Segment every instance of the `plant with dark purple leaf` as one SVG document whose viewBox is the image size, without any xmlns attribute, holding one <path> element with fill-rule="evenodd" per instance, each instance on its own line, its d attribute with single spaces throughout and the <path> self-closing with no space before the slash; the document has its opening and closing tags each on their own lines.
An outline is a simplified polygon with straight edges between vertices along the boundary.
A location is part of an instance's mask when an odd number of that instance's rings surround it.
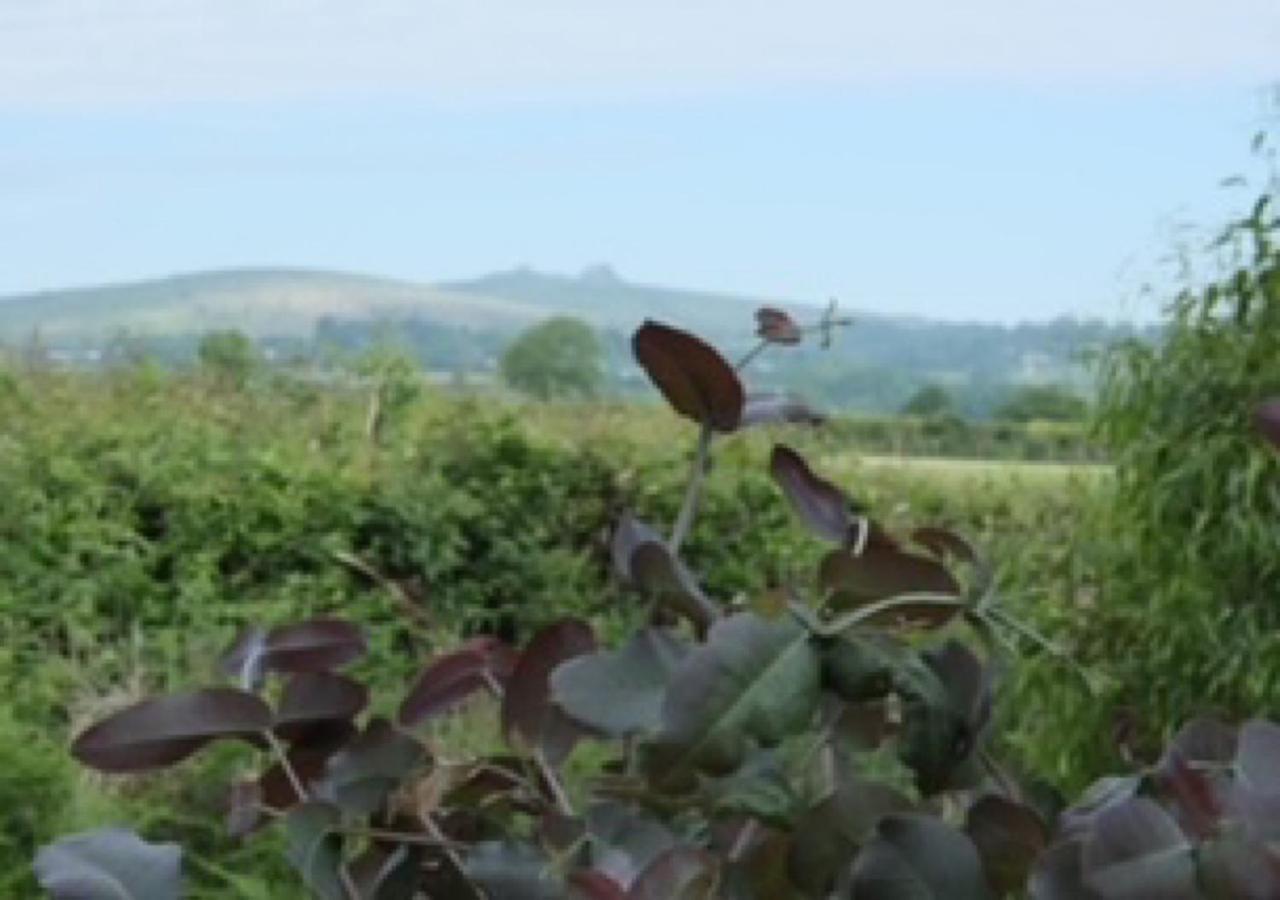
<svg viewBox="0 0 1280 900">
<path fill-rule="evenodd" d="M 683 504 L 669 533 L 624 514 L 612 538 L 612 567 L 644 602 L 642 626 L 616 647 L 602 646 L 590 623 L 572 618 L 553 621 L 518 648 L 486 635 L 430 659 L 400 699 L 394 721 L 370 713 L 367 687 L 339 671 L 366 651 L 359 627 L 331 618 L 245 633 L 227 655 L 223 670 L 232 683 L 143 701 L 94 725 L 76 738 L 71 752 L 90 768 L 113 773 L 143 772 L 176 764 L 215 742 L 239 742 L 256 762 L 251 774 L 228 789 L 228 828 L 243 837 L 270 826 L 283 828 L 289 858 L 312 895 L 339 900 L 562 898 L 624 900 L 652 898 L 970 900 L 1019 895 L 1047 836 L 1046 818 L 988 752 L 997 660 L 1021 640 L 1048 643 L 1000 609 L 990 565 L 965 539 L 941 527 L 893 534 L 787 445 L 774 447 L 769 470 L 800 522 L 831 547 L 811 580 L 776 585 L 763 600 L 734 605 L 709 594 L 679 552 L 694 522 L 714 442 L 754 425 L 821 422 L 801 400 L 747 392 L 740 370 L 769 346 L 795 344 L 816 331 L 825 342 L 840 321 L 830 309 L 817 326 L 802 327 L 778 309 L 758 314 L 760 343 L 735 367 L 699 337 L 648 321 L 633 336 L 636 357 L 675 411 L 697 424 L 697 447 Z M 105 854 L 105 876 L 128 882 L 154 858 L 160 879 L 122 892 L 162 900 L 180 891 L 175 856 L 113 833 L 69 839 L 42 852 L 39 877 L 51 891 Z M 485 697 L 499 719 L 492 752 L 458 759 L 430 733 L 429 724 Z M 592 753 L 574 753 L 583 741 L 598 745 Z"/>
</svg>

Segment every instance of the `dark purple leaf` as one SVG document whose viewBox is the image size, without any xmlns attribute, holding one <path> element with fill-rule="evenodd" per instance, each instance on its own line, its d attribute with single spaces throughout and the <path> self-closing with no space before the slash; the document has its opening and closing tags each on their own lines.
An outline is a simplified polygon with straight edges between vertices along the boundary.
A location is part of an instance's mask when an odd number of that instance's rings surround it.
<svg viewBox="0 0 1280 900">
<path fill-rule="evenodd" d="M 253 694 L 229 688 L 213 688 L 145 700 L 111 716 L 81 733 L 72 744 L 72 753 L 83 764 L 103 772 L 119 773 L 140 772 L 165 767 L 184 760 L 212 741 L 225 738 L 254 738 L 271 727 L 273 716 L 265 703 Z"/>
<path fill-rule="evenodd" d="M 347 621 L 330 617 L 321 617 L 304 622 L 275 628 L 265 633 L 256 628 L 246 631 L 229 650 L 222 663 L 223 670 L 240 681 L 244 687 L 256 687 L 266 672 L 298 673 L 330 670 L 342 667 L 363 655 L 368 647 L 359 627 Z"/>
<path fill-rule="evenodd" d="M 996 795 L 986 795 L 970 806 L 966 817 L 965 830 L 977 848 L 989 886 L 999 896 L 1014 894 L 1025 887 L 1033 863 L 1047 847 L 1048 830 L 1037 814 L 1028 807 Z"/>
<path fill-rule="evenodd" d="M 473 695 L 490 687 L 491 683 L 501 688 L 514 668 L 516 652 L 506 644 L 494 637 L 481 637 L 470 641 L 456 650 L 434 659 L 422 670 L 400 707 L 397 720 L 404 726 L 414 726 L 455 709 Z"/>
<path fill-rule="evenodd" d="M 34 863 L 35 874 L 41 886 L 53 900 L 179 900 L 183 895 L 181 864 L 182 850 L 175 844 L 153 844 L 145 842 L 132 832 L 117 828 L 106 828 L 86 833 L 65 837 L 40 849 Z"/>
<path fill-rule="evenodd" d="M 297 741 L 318 727 L 323 729 L 336 723 L 341 730 L 342 723 L 348 723 L 364 709 L 369 699 L 368 688 L 354 680 L 335 673 L 320 671 L 301 673 L 291 676 L 284 687 L 276 716 L 275 733 L 284 740 Z"/>
<path fill-rule="evenodd" d="M 672 554 L 664 543 L 645 542 L 637 547 L 631 558 L 631 568 L 637 588 L 643 593 L 656 599 L 664 607 L 688 619 L 703 633 L 722 614 L 718 604 L 705 595 L 694 576 L 678 558 Z"/>
<path fill-rule="evenodd" d="M 802 340 L 802 332 L 800 328 L 787 312 L 777 308 L 765 306 L 758 309 L 756 313 L 757 327 L 757 336 L 772 343 L 787 345 L 796 345 Z"/>
<path fill-rule="evenodd" d="M 539 749 L 552 764 L 556 765 L 567 756 L 578 736 L 579 729 L 550 701 L 550 677 L 562 662 L 595 651 L 596 643 L 591 627 L 579 619 L 564 619 L 543 628 L 531 640 L 519 658 L 504 694 L 501 711 L 503 730 L 509 739 L 530 749 Z"/>
<path fill-rule="evenodd" d="M 637 359 L 675 411 L 699 423 L 704 423 L 721 432 L 733 432 L 739 427 L 744 403 L 744 391 L 736 373 L 714 348 L 689 333 L 647 320 L 633 335 L 633 350 Z"/>
<path fill-rule="evenodd" d="M 787 446 L 779 444 L 773 448 L 770 463 L 770 472 L 804 523 L 818 536 L 833 542 L 843 544 L 851 539 L 855 512 L 849 500 L 839 488 L 814 473 L 800 454 Z"/>
<path fill-rule="evenodd" d="M 1254 425 L 1261 436 L 1276 448 L 1280 448 L 1280 399 L 1272 398 L 1261 403 L 1255 408 L 1254 419 Z"/>
<path fill-rule="evenodd" d="M 290 767 L 308 791 L 313 791 L 326 772 L 328 759 L 356 735 L 356 727 L 348 721 L 338 728 L 328 729 L 307 736 L 307 741 L 290 747 L 286 752 Z M 286 810 L 298 804 L 303 798 L 299 797 L 291 779 L 281 763 L 276 761 L 259 777 L 258 784 L 264 805 L 274 810 Z"/>
<path fill-rule="evenodd" d="M 627 900 L 625 891 L 613 880 L 601 872 L 590 870 L 580 870 L 569 876 L 569 891 L 568 900 Z"/>
<path fill-rule="evenodd" d="M 820 566 L 819 579 L 822 586 L 830 594 L 829 605 L 837 611 L 857 608 L 879 601 L 916 594 L 932 595 L 917 602 L 899 604 L 865 620 L 865 624 L 884 626 L 936 628 L 949 623 L 961 610 L 958 605 L 948 602 L 960 598 L 960 586 L 948 570 L 934 559 L 904 552 L 890 545 L 876 542 L 868 544 L 860 555 L 849 548 L 834 549 L 824 557 Z"/>
</svg>

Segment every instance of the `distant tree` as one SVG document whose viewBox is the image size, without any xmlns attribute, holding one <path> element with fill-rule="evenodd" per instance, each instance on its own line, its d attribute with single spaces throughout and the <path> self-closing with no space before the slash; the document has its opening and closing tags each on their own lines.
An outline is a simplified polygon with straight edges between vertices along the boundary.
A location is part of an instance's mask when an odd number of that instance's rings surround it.
<svg viewBox="0 0 1280 900">
<path fill-rule="evenodd" d="M 953 412 L 953 402 L 950 394 L 941 386 L 934 384 L 928 384 L 918 389 L 901 408 L 901 412 L 906 415 L 929 417 L 934 417 Z"/>
<path fill-rule="evenodd" d="M 218 379 L 242 387 L 260 366 L 262 359 L 257 347 L 249 337 L 239 330 L 232 329 L 209 332 L 202 337 L 198 345 L 197 356 L 201 366 Z"/>
<path fill-rule="evenodd" d="M 541 399 L 569 396 L 585 397 L 597 394 L 604 383 L 604 356 L 601 344 L 595 332 L 587 323 L 573 317 L 554 317 L 529 328 L 508 347 L 501 359 L 502 377 L 510 387 Z"/>
<path fill-rule="evenodd" d="M 1017 422 L 1045 421 L 1070 422 L 1084 420 L 1088 411 L 1088 405 L 1084 399 L 1064 387 L 1051 385 L 1026 386 L 1016 391 L 995 410 L 995 418 L 1003 420 Z"/>
</svg>

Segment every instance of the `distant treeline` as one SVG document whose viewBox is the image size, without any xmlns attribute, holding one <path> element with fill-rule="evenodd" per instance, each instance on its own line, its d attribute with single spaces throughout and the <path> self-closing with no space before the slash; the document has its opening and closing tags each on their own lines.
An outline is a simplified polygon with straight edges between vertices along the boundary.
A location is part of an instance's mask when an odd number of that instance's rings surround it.
<svg viewBox="0 0 1280 900">
<path fill-rule="evenodd" d="M 977 421 L 999 418 L 999 412 L 1026 385 L 1052 384 L 1087 399 L 1093 391 L 1086 357 L 1110 343 L 1138 333 L 1131 328 L 1098 322 L 1062 319 L 1047 323 L 1014 326 L 944 323 L 865 317 L 839 333 L 828 349 L 813 344 L 766 355 L 753 366 L 753 388 L 792 391 L 831 411 L 885 414 L 901 412 L 923 388 L 938 387 L 947 392 L 947 417 Z M 414 360 L 434 381 L 484 381 L 496 378 L 503 352 L 516 337 L 514 333 L 457 326 L 421 319 L 386 320 L 324 318 L 309 338 L 267 337 L 255 341 L 265 360 L 272 364 L 338 368 L 376 348 L 394 348 Z M 18 348 L 19 353 L 45 353 L 56 362 L 92 366 L 107 366 L 146 358 L 166 366 L 182 367 L 197 362 L 202 334 L 139 336 L 123 334 L 107 341 Z M 646 396 L 650 389 L 632 358 L 628 334 L 609 328 L 598 333 L 605 356 L 604 395 L 617 397 Z M 712 338 L 730 357 L 747 351 L 754 339 L 749 321 L 740 332 Z"/>
</svg>

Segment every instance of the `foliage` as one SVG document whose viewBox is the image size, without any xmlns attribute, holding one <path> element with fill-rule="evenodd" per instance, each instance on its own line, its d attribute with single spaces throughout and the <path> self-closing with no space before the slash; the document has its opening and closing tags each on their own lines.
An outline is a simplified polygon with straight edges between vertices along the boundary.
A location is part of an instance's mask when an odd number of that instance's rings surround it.
<svg viewBox="0 0 1280 900">
<path fill-rule="evenodd" d="M 1103 779 L 1062 816 L 1059 835 L 1038 862 L 1032 881 L 1032 900 L 1120 900 L 1142 896 L 1196 900 L 1262 900 L 1280 895 L 1280 832 L 1280 772 L 1275 763 L 1280 750 L 1280 726 L 1261 720 L 1249 721 L 1237 730 L 1213 719 L 1193 719 L 1178 732 L 1155 765 L 1140 775 Z"/>
<path fill-rule="evenodd" d="M 1079 422 L 1087 418 L 1088 406 L 1085 400 L 1067 388 L 1051 385 L 1035 385 L 1021 388 L 997 408 L 994 415 L 998 419 L 1023 423 L 1038 421 L 1057 422 Z"/>
<path fill-rule="evenodd" d="M 1274 707 L 1280 668 L 1275 654 L 1280 612 L 1274 598 L 1280 567 L 1276 546 L 1280 462 L 1251 426 L 1257 401 L 1280 392 L 1280 258 L 1272 241 L 1280 227 L 1266 198 L 1223 239 L 1240 254 L 1238 265 L 1213 283 L 1181 293 L 1171 305 L 1163 342 L 1124 344 L 1105 357 L 1098 415 L 1100 433 L 1115 461 L 1115 484 L 1108 503 L 1086 527 L 1074 552 L 1082 565 L 1093 570 L 1093 590 L 1085 597 L 1065 598 L 1061 610 L 1044 619 L 1093 676 L 1092 694 L 1047 672 L 1029 671 L 1025 689 L 1043 702 L 1043 716 L 1033 728 L 1055 735 L 1056 747 L 1028 737 L 1024 746 L 1034 765 L 1073 786 L 1128 759 L 1151 759 L 1175 725 L 1205 710 L 1216 710 L 1234 721 Z"/>
<path fill-rule="evenodd" d="M 669 538 L 630 516 L 616 528 L 610 552 L 618 575 L 646 600 L 646 621 L 616 650 L 601 646 L 590 624 L 562 617 L 541 628 L 520 650 L 494 638 L 475 639 L 433 658 L 405 697 L 396 723 L 366 711 L 370 692 L 343 669 L 369 645 L 362 630 L 334 618 L 244 632 L 223 660 L 234 683 L 141 700 L 81 732 L 72 746 L 78 760 L 104 772 L 144 771 L 172 765 L 213 742 L 243 742 L 259 754 L 258 774 L 233 786 L 231 824 L 242 834 L 279 818 L 289 858 L 314 895 L 333 898 L 456 897 L 752 897 L 988 898 L 1015 891 L 1045 837 L 1043 819 L 987 755 L 994 672 L 987 658 L 1024 629 L 1000 609 L 988 564 L 966 541 L 944 527 L 919 528 L 899 537 L 871 519 L 791 448 L 775 446 L 770 471 L 801 521 L 829 544 L 815 579 L 794 580 L 729 606 L 707 594 L 679 555 L 699 503 L 715 434 L 735 432 L 751 402 L 734 371 L 708 346 L 663 326 L 647 324 L 637 333 L 637 355 L 677 410 L 699 421 L 700 436 L 683 504 Z M 505 748 L 464 759 L 444 756 L 415 730 L 484 693 L 497 702 Z M 598 743 L 595 772 L 572 791 L 563 769 L 583 740 Z M 934 803 L 967 810 L 964 821 L 947 821 Z M 778 337 L 762 320 L 762 349 Z"/>
<path fill-rule="evenodd" d="M 210 332 L 202 337 L 198 345 L 197 356 L 200 365 L 215 377 L 238 386 L 243 386 L 262 364 L 260 353 L 250 338 L 239 330 L 221 330 Z"/>
<path fill-rule="evenodd" d="M 529 328 L 506 349 L 501 360 L 501 369 L 504 380 L 513 388 L 542 399 L 567 396 L 589 397 L 599 392 L 604 382 L 603 354 L 600 343 L 592 327 L 582 320 L 566 316 L 556 316 Z"/>
<path fill-rule="evenodd" d="M 952 400 L 949 393 L 942 386 L 935 384 L 928 384 L 917 390 L 902 407 L 901 412 L 906 415 L 919 416 L 936 416 L 951 412 L 953 407 Z"/>
</svg>

